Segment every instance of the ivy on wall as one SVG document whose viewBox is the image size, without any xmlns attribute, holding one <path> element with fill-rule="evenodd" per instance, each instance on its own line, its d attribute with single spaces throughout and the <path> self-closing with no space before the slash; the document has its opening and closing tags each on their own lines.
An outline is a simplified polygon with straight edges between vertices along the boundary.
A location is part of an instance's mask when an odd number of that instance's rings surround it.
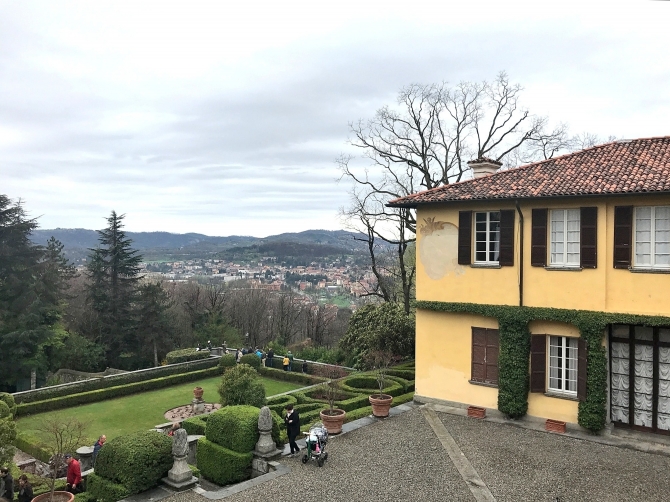
<svg viewBox="0 0 670 502">
<path fill-rule="evenodd" d="M 499 357 L 498 410 L 511 418 L 519 418 L 526 414 L 528 406 L 530 341 L 529 322 L 538 320 L 562 322 L 576 326 L 587 345 L 587 392 L 586 399 L 578 404 L 578 424 L 594 433 L 604 429 L 606 418 L 607 382 L 607 357 L 602 341 L 605 330 L 609 324 L 625 324 L 651 326 L 670 326 L 670 317 L 611 313 L 566 309 L 426 301 L 416 301 L 417 309 L 456 313 L 467 313 L 496 318 L 499 324 L 499 334 L 500 352 Z"/>
</svg>

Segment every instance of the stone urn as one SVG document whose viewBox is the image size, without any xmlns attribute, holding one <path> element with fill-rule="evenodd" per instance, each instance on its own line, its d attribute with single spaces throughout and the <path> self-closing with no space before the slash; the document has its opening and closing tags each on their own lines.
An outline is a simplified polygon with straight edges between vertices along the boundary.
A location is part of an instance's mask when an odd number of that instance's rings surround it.
<svg viewBox="0 0 670 502">
<path fill-rule="evenodd" d="M 74 498 L 74 494 L 70 493 L 66 491 L 54 491 L 53 496 L 52 502 L 73 502 Z M 50 502 L 51 492 L 47 492 L 37 496 L 32 499 L 32 502 Z"/>
<path fill-rule="evenodd" d="M 194 388 L 193 392 L 195 399 L 200 400 L 201 400 L 203 395 L 204 391 L 200 386 Z"/>
<path fill-rule="evenodd" d="M 320 418 L 328 433 L 329 434 L 337 434 L 341 433 L 346 414 L 345 410 L 334 408 L 333 410 L 328 409 L 320 411 Z"/>
<path fill-rule="evenodd" d="M 393 400 L 392 396 L 385 394 L 375 394 L 368 397 L 371 404 L 373 416 L 381 418 L 388 417 L 389 415 L 391 405 Z"/>
</svg>

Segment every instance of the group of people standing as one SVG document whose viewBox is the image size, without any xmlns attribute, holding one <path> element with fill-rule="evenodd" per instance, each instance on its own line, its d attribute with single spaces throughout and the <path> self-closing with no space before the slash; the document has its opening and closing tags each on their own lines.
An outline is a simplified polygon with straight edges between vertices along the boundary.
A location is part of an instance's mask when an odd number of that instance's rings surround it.
<svg viewBox="0 0 670 502">
<path fill-rule="evenodd" d="M 14 485 L 14 480 L 8 467 L 4 467 L 0 469 L 0 500 L 13 501 L 16 487 Z M 34 498 L 32 487 L 26 475 L 25 474 L 21 474 L 18 479 L 18 484 L 17 497 L 19 502 L 29 502 Z"/>
<path fill-rule="evenodd" d="M 259 357 L 265 367 L 273 368 L 275 355 L 274 351 L 271 347 L 265 352 L 257 347 L 253 350 L 245 348 L 240 349 L 236 349 L 236 361 L 240 363 L 242 356 L 248 354 L 253 353 Z M 282 367 L 284 371 L 293 371 L 294 356 L 290 350 L 282 357 Z M 301 368 L 302 372 L 307 373 L 308 368 L 307 361 L 303 360 Z"/>
</svg>

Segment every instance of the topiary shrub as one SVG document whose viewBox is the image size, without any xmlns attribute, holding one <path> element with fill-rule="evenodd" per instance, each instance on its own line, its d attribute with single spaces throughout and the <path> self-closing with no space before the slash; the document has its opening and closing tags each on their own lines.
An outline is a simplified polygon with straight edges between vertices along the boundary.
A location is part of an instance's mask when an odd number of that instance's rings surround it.
<svg viewBox="0 0 670 502">
<path fill-rule="evenodd" d="M 297 400 L 294 396 L 289 394 L 284 395 L 278 396 L 271 398 L 267 400 L 267 405 L 271 411 L 275 412 L 280 415 L 289 403 L 290 404 L 297 405 Z"/>
<path fill-rule="evenodd" d="M 165 435 L 152 431 L 144 431 L 114 438 L 108 441 L 97 456 L 95 470 L 97 475 L 110 481 L 124 486 L 130 494 L 142 492 L 158 484 L 159 480 L 164 477 L 173 464 L 172 451 L 172 439 Z"/>
<path fill-rule="evenodd" d="M 247 405 L 255 406 L 259 408 L 265 405 L 265 388 L 258 374 L 253 368 L 246 364 L 240 364 L 226 371 L 222 378 L 218 391 L 220 396 L 220 403 L 224 406 Z"/>
<path fill-rule="evenodd" d="M 17 407 L 16 403 L 13 396 L 11 394 L 4 392 L 0 392 L 0 401 L 4 402 L 8 407 L 11 414 L 15 416 Z"/>
<path fill-rule="evenodd" d="M 260 412 L 259 408 L 244 405 L 240 406 L 229 406 L 210 414 L 207 422 L 206 435 L 207 439 L 227 449 L 241 453 L 245 453 L 250 452 L 254 449 L 259 436 L 258 429 L 258 417 Z"/>
<path fill-rule="evenodd" d="M 182 349 L 169 352 L 166 356 L 166 360 L 168 364 L 172 364 L 205 359 L 210 356 L 210 350 L 202 350 L 198 351 L 194 348 L 188 348 L 186 349 Z"/>
<path fill-rule="evenodd" d="M 83 493 L 76 494 L 74 498 L 75 502 L 97 502 L 97 498 L 93 496 L 90 492 L 81 492 Z"/>
<path fill-rule="evenodd" d="M 86 487 L 88 493 L 99 502 L 115 502 L 123 499 L 129 496 L 130 494 L 126 487 L 118 483 L 115 483 L 95 473 L 92 473 L 87 476 Z M 107 446 L 101 450 L 100 455 Z"/>
<path fill-rule="evenodd" d="M 10 408 L 9 407 L 4 401 L 0 401 L 0 419 L 6 418 L 11 416 Z"/>
<path fill-rule="evenodd" d="M 192 417 L 182 421 L 182 427 L 186 430 L 188 435 L 205 435 L 206 426 L 206 422 L 199 417 Z"/>
<path fill-rule="evenodd" d="M 219 361 L 218 366 L 224 370 L 225 371 L 229 368 L 236 367 L 237 363 L 235 355 L 231 354 L 226 354 L 220 357 Z"/>
<path fill-rule="evenodd" d="M 252 453 L 239 453 L 223 447 L 205 438 L 200 438 L 198 441 L 197 451 L 196 455 L 198 468 L 205 479 L 220 485 L 225 485 L 245 480 L 251 476 L 251 465 L 253 457 Z"/>
<path fill-rule="evenodd" d="M 247 354 L 242 356 L 240 360 L 240 364 L 247 364 L 257 370 L 261 367 L 261 359 L 255 354 Z"/>
</svg>

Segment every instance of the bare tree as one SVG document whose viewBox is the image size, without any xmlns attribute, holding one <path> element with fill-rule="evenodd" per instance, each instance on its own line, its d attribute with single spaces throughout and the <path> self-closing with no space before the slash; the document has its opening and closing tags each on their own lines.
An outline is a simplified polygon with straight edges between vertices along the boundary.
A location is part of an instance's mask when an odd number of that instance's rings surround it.
<svg viewBox="0 0 670 502">
<path fill-rule="evenodd" d="M 414 288 L 415 268 L 413 252 L 416 230 L 416 211 L 407 208 L 393 209 L 385 206 L 390 200 L 465 179 L 469 169 L 467 161 L 486 157 L 505 164 L 508 158 L 547 158 L 568 147 L 567 128 L 562 125 L 547 133 L 547 119 L 535 116 L 520 105 L 522 86 L 510 82 L 506 74 L 502 72 L 491 82 L 463 82 L 451 88 L 446 83 L 425 85 L 413 84 L 401 89 L 395 107 L 384 106 L 371 119 L 349 124 L 353 138 L 350 143 L 361 150 L 371 165 L 364 169 L 358 168 L 351 156 L 342 156 L 337 161 L 343 178 L 353 183 L 350 193 L 351 205 L 340 213 L 350 227 L 365 234 L 377 287 L 366 294 L 388 301 L 401 300 L 409 313 Z M 390 246 L 395 250 L 396 257 L 394 267 L 385 266 L 379 258 L 379 251 Z"/>
<path fill-rule="evenodd" d="M 304 310 L 304 334 L 306 338 L 310 338 L 315 346 L 324 346 L 326 341 L 327 336 L 329 329 L 337 317 L 337 307 L 330 305 L 325 305 L 314 303 Z"/>
<path fill-rule="evenodd" d="M 244 335 L 249 346 L 253 347 L 261 345 L 267 340 L 268 326 L 270 321 L 269 316 L 270 308 L 270 299 L 269 292 L 263 289 L 255 288 L 242 289 L 232 290 L 229 304 L 228 313 L 233 325 L 239 329 Z"/>
<path fill-rule="evenodd" d="M 271 319 L 269 338 L 278 340 L 283 346 L 287 346 L 291 344 L 300 331 L 300 319 L 303 314 L 304 307 L 300 296 L 291 290 L 273 295 L 271 303 L 271 309 L 269 314 Z"/>
</svg>

